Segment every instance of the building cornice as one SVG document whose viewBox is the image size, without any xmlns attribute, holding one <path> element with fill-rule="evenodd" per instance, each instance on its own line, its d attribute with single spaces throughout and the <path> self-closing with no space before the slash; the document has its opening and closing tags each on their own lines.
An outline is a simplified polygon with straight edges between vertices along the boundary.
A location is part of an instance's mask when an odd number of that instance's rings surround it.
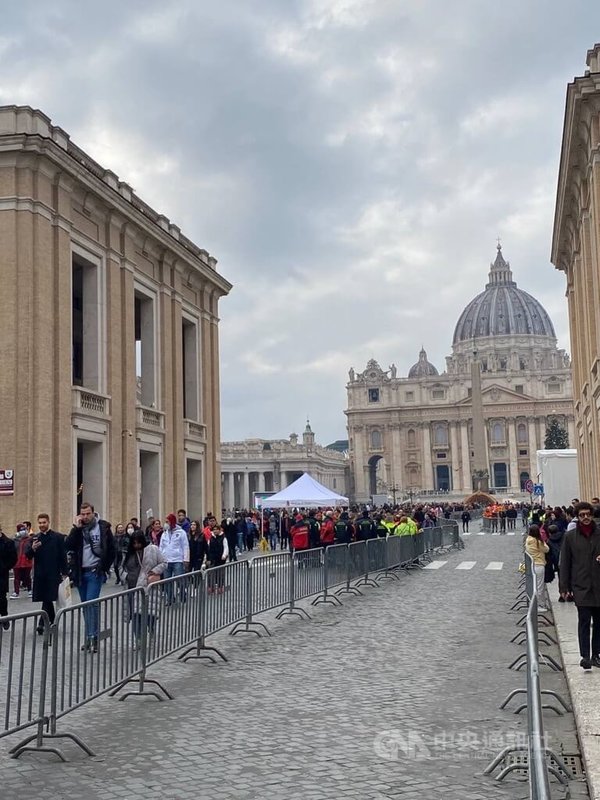
<svg viewBox="0 0 600 800">
<path fill-rule="evenodd" d="M 0 158 L 4 159 L 9 155 L 14 158 L 15 154 L 36 155 L 51 162 L 61 171 L 83 184 L 104 202 L 109 209 L 119 211 L 125 218 L 131 220 L 163 249 L 168 250 L 197 273 L 222 296 L 229 293 L 233 285 L 216 271 L 217 261 L 207 252 L 182 235 L 180 229 L 165 216 L 157 212 L 137 197 L 129 185 L 119 180 L 113 172 L 105 169 L 72 143 L 66 133 L 56 126 L 52 126 L 49 119 L 44 114 L 29 107 L 0 107 Z"/>
<path fill-rule="evenodd" d="M 567 229 L 571 219 L 578 217 L 572 213 L 572 206 L 577 199 L 568 194 L 574 184 L 577 185 L 593 159 L 600 157 L 600 148 L 592 143 L 589 122 L 589 117 L 600 112 L 600 73 L 591 73 L 577 78 L 568 85 L 566 98 L 555 210 L 551 254 L 551 260 L 557 269 L 566 271 L 570 262 L 566 239 Z"/>
</svg>

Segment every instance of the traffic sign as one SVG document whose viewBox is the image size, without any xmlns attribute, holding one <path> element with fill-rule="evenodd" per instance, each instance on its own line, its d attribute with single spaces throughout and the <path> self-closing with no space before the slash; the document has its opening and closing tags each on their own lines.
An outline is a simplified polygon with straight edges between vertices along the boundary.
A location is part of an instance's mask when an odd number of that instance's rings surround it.
<svg viewBox="0 0 600 800">
<path fill-rule="evenodd" d="M 524 487 L 526 492 L 532 494 L 534 489 L 534 484 L 532 480 L 528 479 L 525 483 Z"/>
<path fill-rule="evenodd" d="M 535 484 L 533 489 L 533 493 L 538 496 L 542 496 L 544 493 L 544 488 L 543 484 Z"/>
</svg>

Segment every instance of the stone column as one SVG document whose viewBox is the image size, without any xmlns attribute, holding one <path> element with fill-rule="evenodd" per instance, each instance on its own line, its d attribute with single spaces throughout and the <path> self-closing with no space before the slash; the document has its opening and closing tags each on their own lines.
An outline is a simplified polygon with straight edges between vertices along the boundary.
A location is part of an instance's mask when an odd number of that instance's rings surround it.
<svg viewBox="0 0 600 800">
<path fill-rule="evenodd" d="M 577 450 L 577 444 L 578 446 L 574 418 L 567 418 L 567 425 L 569 440 L 569 447 Z"/>
<path fill-rule="evenodd" d="M 353 440 L 354 466 L 355 494 L 360 497 L 367 495 L 368 491 L 365 475 L 365 469 L 363 441 L 363 433 L 364 429 L 362 425 L 356 425 L 351 429 L 351 433 Z"/>
<path fill-rule="evenodd" d="M 391 462 L 392 466 L 391 483 L 396 486 L 396 492 L 400 491 L 402 487 L 402 458 L 400 432 L 400 425 L 396 423 L 391 425 Z"/>
<path fill-rule="evenodd" d="M 538 449 L 545 449 L 546 424 L 546 417 L 542 417 L 538 419 L 539 431 L 539 445 Z"/>
<path fill-rule="evenodd" d="M 537 469 L 537 461 L 536 452 L 538 448 L 537 443 L 536 426 L 534 417 L 528 417 L 528 434 L 529 460 L 530 466 L 529 470 L 530 474 L 530 479 L 536 483 Z"/>
<path fill-rule="evenodd" d="M 462 486 L 465 493 L 470 494 L 472 490 L 472 479 L 470 461 L 470 450 L 468 434 L 468 421 L 461 421 L 461 439 L 462 461 Z"/>
<path fill-rule="evenodd" d="M 509 487 L 518 491 L 520 488 L 520 484 L 518 470 L 518 458 L 515 425 L 515 421 L 512 417 L 506 420 L 506 424 L 508 427 L 509 451 L 510 468 L 509 483 Z"/>
<path fill-rule="evenodd" d="M 435 489 L 433 471 L 431 451 L 431 444 L 430 427 L 429 423 L 423 423 L 423 434 L 424 478 L 424 485 L 420 488 L 425 489 Z"/>
<path fill-rule="evenodd" d="M 228 509 L 230 510 L 235 508 L 235 476 L 234 472 L 228 472 L 226 475 L 226 493 L 227 497 Z"/>
<path fill-rule="evenodd" d="M 449 422 L 450 432 L 451 458 L 452 465 L 451 486 L 453 491 L 458 490 L 460 484 L 462 489 L 462 483 L 460 480 L 460 459 L 458 443 L 457 428 L 455 422 Z"/>
<path fill-rule="evenodd" d="M 241 501 L 241 506 L 246 509 L 250 508 L 251 501 L 250 497 L 249 480 L 249 473 L 246 469 L 243 474 L 243 479 L 241 495 L 240 499 Z"/>
</svg>

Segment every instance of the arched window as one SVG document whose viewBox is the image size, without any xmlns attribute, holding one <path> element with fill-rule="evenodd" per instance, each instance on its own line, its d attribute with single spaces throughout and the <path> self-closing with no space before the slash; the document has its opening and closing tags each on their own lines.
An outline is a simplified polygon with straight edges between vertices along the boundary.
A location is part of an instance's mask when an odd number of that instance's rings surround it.
<svg viewBox="0 0 600 800">
<path fill-rule="evenodd" d="M 517 427 L 517 439 L 518 443 L 522 444 L 526 444 L 528 441 L 528 435 L 527 426 L 523 423 L 519 423 Z"/>
<path fill-rule="evenodd" d="M 410 429 L 407 434 L 408 448 L 415 448 L 416 446 L 416 435 L 414 430 Z"/>
<path fill-rule="evenodd" d="M 447 425 L 439 424 L 434 426 L 434 444 L 437 446 L 448 446 L 448 432 Z"/>
<path fill-rule="evenodd" d="M 493 444 L 501 444 L 505 442 L 505 426 L 503 422 L 498 421 L 492 424 L 491 433 L 491 440 Z"/>
<path fill-rule="evenodd" d="M 371 448 L 378 450 L 382 448 L 382 435 L 379 430 L 375 430 L 371 432 Z"/>
</svg>

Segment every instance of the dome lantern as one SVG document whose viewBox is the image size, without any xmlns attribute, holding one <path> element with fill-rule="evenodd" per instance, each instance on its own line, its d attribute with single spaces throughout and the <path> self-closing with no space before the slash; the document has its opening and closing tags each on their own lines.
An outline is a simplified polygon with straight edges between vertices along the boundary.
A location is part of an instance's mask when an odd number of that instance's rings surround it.
<svg viewBox="0 0 600 800">
<path fill-rule="evenodd" d="M 408 374 L 408 378 L 417 378 L 437 376 L 439 375 L 438 371 L 435 366 L 428 361 L 427 354 L 422 346 L 419 356 L 418 362 L 411 367 Z"/>
</svg>

